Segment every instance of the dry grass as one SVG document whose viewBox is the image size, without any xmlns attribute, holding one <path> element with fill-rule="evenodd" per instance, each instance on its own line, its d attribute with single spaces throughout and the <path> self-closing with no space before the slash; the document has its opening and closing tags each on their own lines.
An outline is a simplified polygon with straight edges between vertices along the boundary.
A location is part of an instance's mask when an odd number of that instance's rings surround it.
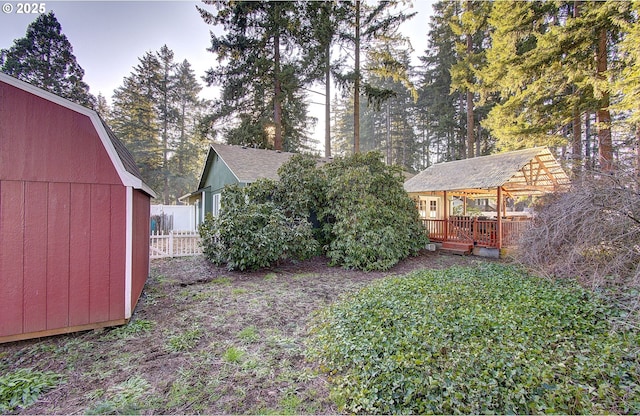
<svg viewBox="0 0 640 416">
<path fill-rule="evenodd" d="M 82 413 L 247 414 L 266 413 L 289 414 L 329 414 L 337 411 L 328 394 L 326 379 L 314 372 L 304 356 L 307 325 L 316 310 L 384 276 L 404 274 L 416 269 L 448 267 L 455 264 L 468 265 L 485 261 L 476 258 L 424 253 L 420 256 L 405 260 L 388 272 L 367 273 L 328 267 L 326 259 L 320 258 L 297 264 L 288 263 L 272 269 L 253 273 L 230 272 L 212 265 L 200 257 L 152 261 L 152 272 L 131 322 L 128 326 L 0 345 L 0 373 L 31 367 L 38 370 L 51 370 L 64 375 L 67 382 L 44 396 L 34 405 L 22 411 L 26 414 L 73 414 Z"/>
</svg>

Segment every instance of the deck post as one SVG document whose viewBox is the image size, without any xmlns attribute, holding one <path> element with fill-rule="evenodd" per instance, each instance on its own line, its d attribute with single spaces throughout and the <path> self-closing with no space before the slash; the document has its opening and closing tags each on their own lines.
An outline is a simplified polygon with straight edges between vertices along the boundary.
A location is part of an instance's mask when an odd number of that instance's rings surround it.
<svg viewBox="0 0 640 416">
<path fill-rule="evenodd" d="M 497 202 L 496 206 L 497 214 L 497 231 L 496 229 L 497 248 L 501 250 L 502 244 L 502 213 L 503 215 L 502 208 L 502 189 L 499 185 L 497 188 Z"/>
<path fill-rule="evenodd" d="M 444 241 L 448 241 L 449 239 L 449 210 L 447 196 L 447 191 L 443 191 L 444 219 L 445 219 L 444 226 Z"/>
<path fill-rule="evenodd" d="M 479 235 L 478 228 L 479 227 L 478 222 L 478 217 L 474 217 L 473 222 L 472 229 L 473 231 L 472 236 L 474 243 L 475 244 L 478 240 Z"/>
</svg>

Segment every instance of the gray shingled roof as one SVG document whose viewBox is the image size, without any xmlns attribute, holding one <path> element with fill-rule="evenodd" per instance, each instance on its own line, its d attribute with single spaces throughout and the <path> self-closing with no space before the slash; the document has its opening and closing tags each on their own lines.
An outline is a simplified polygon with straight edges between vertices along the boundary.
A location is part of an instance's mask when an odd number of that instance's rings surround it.
<svg viewBox="0 0 640 416">
<path fill-rule="evenodd" d="M 278 176 L 277 172 L 281 165 L 288 161 L 294 153 L 276 151 L 232 145 L 216 144 L 211 144 L 213 149 L 225 163 L 238 179 L 240 182 L 249 183 L 254 182 L 260 178 L 265 178 L 277 180 Z"/>
<path fill-rule="evenodd" d="M 493 188 L 502 187 L 512 195 L 550 192 L 570 183 L 569 178 L 548 148 L 544 147 L 533 148 L 468 159 L 437 164 L 430 167 L 405 182 L 405 190 L 410 193 L 416 193 L 436 191 L 455 191 L 482 194 Z"/>
<path fill-rule="evenodd" d="M 102 118 L 100 119 L 106 131 L 108 136 L 124 166 L 125 170 L 141 180 L 143 179 L 136 163 L 132 155 L 125 146 L 117 137 Z"/>
</svg>

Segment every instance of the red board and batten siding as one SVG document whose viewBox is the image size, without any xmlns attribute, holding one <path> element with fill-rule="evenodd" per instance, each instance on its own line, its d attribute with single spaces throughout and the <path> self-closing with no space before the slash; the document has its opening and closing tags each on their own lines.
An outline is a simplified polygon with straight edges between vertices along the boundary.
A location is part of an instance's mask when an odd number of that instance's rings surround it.
<svg viewBox="0 0 640 416">
<path fill-rule="evenodd" d="M 134 293 L 130 295 L 131 309 L 135 305 L 148 274 L 149 195 L 125 186 L 91 119 L 86 115 L 6 83 L 0 83 L 0 340 L 31 333 L 58 333 L 108 323 L 122 323 L 130 317 L 126 293 L 127 273 L 133 281 Z M 146 233 L 141 237 L 133 230 L 134 240 L 147 238 L 145 259 L 136 259 L 135 255 L 144 255 L 144 249 L 127 246 L 127 220 L 129 215 L 135 227 L 136 222 L 146 222 Z M 128 198 L 133 200 L 133 207 L 146 205 L 146 221 L 144 213 L 127 212 Z M 126 270 L 128 261 L 143 272 Z M 127 260 L 127 249 L 134 253 L 133 260 Z"/>
<path fill-rule="evenodd" d="M 149 274 L 149 249 L 150 223 L 149 219 L 150 211 L 150 200 L 143 192 L 133 190 L 133 216 L 132 273 L 131 304 L 131 312 L 135 307 L 136 302 L 140 295 L 145 284 L 146 278 Z"/>
</svg>

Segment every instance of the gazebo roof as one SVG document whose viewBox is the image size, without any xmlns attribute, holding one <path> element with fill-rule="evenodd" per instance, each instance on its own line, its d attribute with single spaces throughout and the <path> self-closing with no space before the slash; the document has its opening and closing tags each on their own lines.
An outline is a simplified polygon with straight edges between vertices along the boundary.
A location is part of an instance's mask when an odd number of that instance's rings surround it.
<svg viewBox="0 0 640 416">
<path fill-rule="evenodd" d="M 496 188 L 501 187 L 510 196 L 539 194 L 553 192 L 569 185 L 570 181 L 568 176 L 547 147 L 532 148 L 449 162 L 433 165 L 405 182 L 404 186 L 406 191 L 410 193 L 439 192 L 446 191 L 461 195 L 480 196 L 494 194 Z"/>
</svg>

